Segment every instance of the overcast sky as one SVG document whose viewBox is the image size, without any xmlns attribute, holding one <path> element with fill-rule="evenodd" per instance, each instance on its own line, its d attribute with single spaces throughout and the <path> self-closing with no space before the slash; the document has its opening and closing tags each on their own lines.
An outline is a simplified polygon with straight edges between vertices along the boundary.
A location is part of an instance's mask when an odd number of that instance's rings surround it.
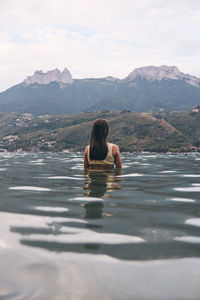
<svg viewBox="0 0 200 300">
<path fill-rule="evenodd" d="M 27 76 L 32 75 L 35 70 L 41 70 L 46 71 L 58 68 L 62 71 L 66 66 L 74 78 L 99 77 L 112 76 L 120 78 L 124 78 L 137 67 L 152 65 L 175 65 L 183 72 L 200 77 L 200 0 L 65 0 L 0 0 L 0 92 L 23 81 Z"/>
</svg>

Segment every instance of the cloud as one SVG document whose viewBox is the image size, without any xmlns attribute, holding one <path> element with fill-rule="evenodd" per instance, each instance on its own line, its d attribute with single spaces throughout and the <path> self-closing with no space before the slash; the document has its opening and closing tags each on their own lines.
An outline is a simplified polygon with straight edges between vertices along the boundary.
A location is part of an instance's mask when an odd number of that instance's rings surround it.
<svg viewBox="0 0 200 300">
<path fill-rule="evenodd" d="M 122 78 L 128 75 L 134 68 L 146 65 L 176 65 L 184 72 L 190 73 L 200 77 L 200 71 L 197 63 L 200 59 L 199 43 L 200 13 L 200 0 L 134 0 L 100 0 L 76 0 L 72 1 L 64 0 L 23 0 L 19 1 L 11 0 L 0 0 L 1 17 L 0 22 L 0 36 L 0 74 L 1 78 L 0 91 L 22 81 L 26 76 L 30 75 L 37 69 L 49 70 L 57 67 L 61 69 L 67 67 L 71 72 L 74 78 L 93 77 L 102 77 L 110 75 Z"/>
</svg>

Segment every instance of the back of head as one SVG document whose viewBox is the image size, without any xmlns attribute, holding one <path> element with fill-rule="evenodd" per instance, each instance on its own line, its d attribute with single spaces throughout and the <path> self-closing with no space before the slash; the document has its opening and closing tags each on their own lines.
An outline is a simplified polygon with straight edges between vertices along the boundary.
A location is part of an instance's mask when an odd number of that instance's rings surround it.
<svg viewBox="0 0 200 300">
<path fill-rule="evenodd" d="M 107 142 L 108 141 L 106 141 L 109 130 L 108 122 L 104 119 L 98 119 L 94 122 L 91 135 L 90 148 L 90 159 L 93 160 L 101 160 L 105 159 L 106 156 L 108 151 Z"/>
</svg>

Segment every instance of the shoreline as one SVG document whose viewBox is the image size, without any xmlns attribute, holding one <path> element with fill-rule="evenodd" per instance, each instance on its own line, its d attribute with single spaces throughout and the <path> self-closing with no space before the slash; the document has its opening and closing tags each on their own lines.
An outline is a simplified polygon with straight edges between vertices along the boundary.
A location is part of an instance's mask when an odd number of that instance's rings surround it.
<svg viewBox="0 0 200 300">
<path fill-rule="evenodd" d="M 145 154 L 143 155 L 148 154 L 199 154 L 200 156 L 200 150 L 196 150 L 198 151 L 157 151 L 121 151 L 122 154 Z M 61 151 L 28 151 L 24 150 L 20 151 L 9 151 L 5 149 L 0 149 L 0 154 L 7 153 L 14 153 L 25 154 L 23 153 L 32 154 L 42 154 L 47 153 L 56 154 L 77 153 L 84 153 L 84 151 L 71 150 L 65 151 L 67 150 Z M 3 150 L 5 151 L 2 151 Z"/>
</svg>

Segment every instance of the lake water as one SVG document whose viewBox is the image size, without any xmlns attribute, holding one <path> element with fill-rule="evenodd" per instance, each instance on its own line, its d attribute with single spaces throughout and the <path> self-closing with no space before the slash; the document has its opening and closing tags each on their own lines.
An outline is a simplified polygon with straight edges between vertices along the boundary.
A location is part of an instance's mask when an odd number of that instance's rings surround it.
<svg viewBox="0 0 200 300">
<path fill-rule="evenodd" d="M 123 172 L 83 172 L 83 153 L 45 154 L 0 153 L 0 160 L 0 299 L 48 300 L 81 299 L 93 300 L 106 299 L 119 300 L 123 299 L 181 300 L 200 299 L 200 154 L 145 154 L 141 155 L 131 154 L 123 154 Z"/>
</svg>

